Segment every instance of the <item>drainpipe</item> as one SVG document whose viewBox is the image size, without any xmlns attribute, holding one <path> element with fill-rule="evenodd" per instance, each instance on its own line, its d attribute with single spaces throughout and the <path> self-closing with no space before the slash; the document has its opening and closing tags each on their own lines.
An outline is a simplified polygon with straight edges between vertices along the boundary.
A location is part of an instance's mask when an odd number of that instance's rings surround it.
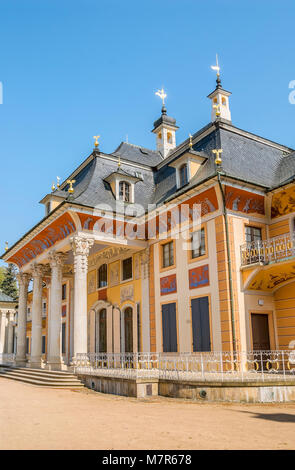
<svg viewBox="0 0 295 470">
<path fill-rule="evenodd" d="M 218 182 L 222 197 L 223 207 L 223 215 L 225 224 L 226 242 L 226 246 L 228 262 L 228 277 L 230 292 L 230 302 L 231 320 L 231 324 L 233 343 L 233 350 L 235 353 L 237 349 L 236 340 L 235 322 L 234 313 L 234 302 L 233 293 L 232 270 L 232 266 L 230 248 L 229 235 L 228 220 L 225 195 L 222 185 L 221 178 L 221 168 L 217 166 L 217 174 Z"/>
</svg>

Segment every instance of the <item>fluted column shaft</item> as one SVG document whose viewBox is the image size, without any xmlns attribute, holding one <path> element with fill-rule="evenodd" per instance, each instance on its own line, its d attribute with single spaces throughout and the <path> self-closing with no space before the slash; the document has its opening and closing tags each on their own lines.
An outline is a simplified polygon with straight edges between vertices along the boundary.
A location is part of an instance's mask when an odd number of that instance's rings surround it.
<svg viewBox="0 0 295 470">
<path fill-rule="evenodd" d="M 14 315 L 13 313 L 9 313 L 8 322 L 9 320 L 8 327 L 8 337 L 7 352 L 8 354 L 12 354 L 13 352 L 13 329 Z"/>
<path fill-rule="evenodd" d="M 51 279 L 50 300 L 50 306 L 48 322 L 48 347 L 47 362 L 52 369 L 59 369 L 62 363 L 61 352 L 61 320 L 62 298 L 62 268 L 65 256 L 64 254 L 54 252 L 50 254 Z"/>
<path fill-rule="evenodd" d="M 88 260 L 89 251 L 95 240 L 76 236 L 71 239 L 74 258 L 74 345 L 73 352 L 74 356 L 73 361 L 75 361 L 76 353 L 87 353 L 87 282 Z"/>
<path fill-rule="evenodd" d="M 6 321 L 6 312 L 0 310 L 0 354 L 6 353 L 5 352 L 5 339 Z"/>
<path fill-rule="evenodd" d="M 16 362 L 21 363 L 26 363 L 26 338 L 27 316 L 27 304 L 28 290 L 28 286 L 30 279 L 30 275 L 26 273 L 21 273 L 18 275 L 19 289 L 19 303 L 18 312 L 17 335 L 17 347 Z"/>
<path fill-rule="evenodd" d="M 32 272 L 33 282 L 33 293 L 32 316 L 32 332 L 31 355 L 30 362 L 32 367 L 41 367 L 42 347 L 42 299 L 43 283 L 42 279 L 44 271 L 43 265 L 35 265 Z"/>
</svg>

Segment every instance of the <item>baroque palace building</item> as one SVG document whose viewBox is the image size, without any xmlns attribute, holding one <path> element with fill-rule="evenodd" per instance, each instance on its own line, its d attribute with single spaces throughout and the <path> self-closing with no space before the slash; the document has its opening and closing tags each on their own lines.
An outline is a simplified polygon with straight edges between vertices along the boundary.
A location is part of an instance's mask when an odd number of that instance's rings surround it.
<svg viewBox="0 0 295 470">
<path fill-rule="evenodd" d="M 167 115 L 163 89 L 159 93 L 163 101 L 162 114 L 154 124 L 156 150 L 151 150 L 125 142 L 121 143 L 112 154 L 100 151 L 97 138 L 91 155 L 66 179 L 41 200 L 45 210 L 45 217 L 3 254 L 2 259 L 19 267 L 19 296 L 16 359 L 17 364 L 58 369 L 74 363 L 78 353 L 97 352 L 105 353 L 160 352 L 240 351 L 287 349 L 295 336 L 295 248 L 294 244 L 295 214 L 295 153 L 292 149 L 235 127 L 231 121 L 229 98 L 231 93 L 223 89 L 218 74 L 216 89 L 209 95 L 212 111 L 211 122 L 176 146 L 177 121 Z M 27 292 L 32 279 L 32 292 Z"/>
</svg>

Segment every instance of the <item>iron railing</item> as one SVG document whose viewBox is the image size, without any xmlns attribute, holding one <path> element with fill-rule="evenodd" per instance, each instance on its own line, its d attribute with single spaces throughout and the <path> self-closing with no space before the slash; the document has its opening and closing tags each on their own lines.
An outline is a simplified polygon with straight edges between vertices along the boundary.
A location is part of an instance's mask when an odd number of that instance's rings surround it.
<svg viewBox="0 0 295 470">
<path fill-rule="evenodd" d="M 74 368 L 76 374 L 81 374 L 127 378 L 154 378 L 166 380 L 211 382 L 240 381 L 244 382 L 259 381 L 295 381 L 295 351 L 262 351 L 242 352 L 178 353 L 145 353 L 123 354 L 107 354 L 99 353 L 77 354 Z"/>
<path fill-rule="evenodd" d="M 283 260 L 295 256 L 295 235 L 294 233 L 288 234 L 262 241 L 258 241 L 242 245 L 240 249 L 241 253 L 241 265 L 244 266 L 250 265 L 256 263 L 261 263 L 266 264 L 270 262 L 274 262 Z"/>
</svg>

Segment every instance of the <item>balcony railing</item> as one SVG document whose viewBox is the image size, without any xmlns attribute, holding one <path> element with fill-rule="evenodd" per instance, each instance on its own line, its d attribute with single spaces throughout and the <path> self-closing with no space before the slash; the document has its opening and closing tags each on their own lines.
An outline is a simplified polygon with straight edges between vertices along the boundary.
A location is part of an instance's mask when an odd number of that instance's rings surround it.
<svg viewBox="0 0 295 470">
<path fill-rule="evenodd" d="M 280 236 L 263 241 L 258 241 L 250 243 L 247 243 L 241 246 L 241 265 L 244 266 L 250 265 L 256 263 L 260 263 L 267 264 L 271 262 L 276 262 L 284 260 L 291 257 L 295 257 L 295 233 Z"/>
<path fill-rule="evenodd" d="M 295 381 L 295 351 L 279 351 L 226 352 L 182 353 L 143 353 L 125 354 L 97 353 L 77 354 L 75 368 L 75 374 L 80 375 L 101 376 L 117 378 L 134 379 L 152 379 L 182 381 L 223 382 L 240 381 L 244 382 L 257 381 Z"/>
</svg>

